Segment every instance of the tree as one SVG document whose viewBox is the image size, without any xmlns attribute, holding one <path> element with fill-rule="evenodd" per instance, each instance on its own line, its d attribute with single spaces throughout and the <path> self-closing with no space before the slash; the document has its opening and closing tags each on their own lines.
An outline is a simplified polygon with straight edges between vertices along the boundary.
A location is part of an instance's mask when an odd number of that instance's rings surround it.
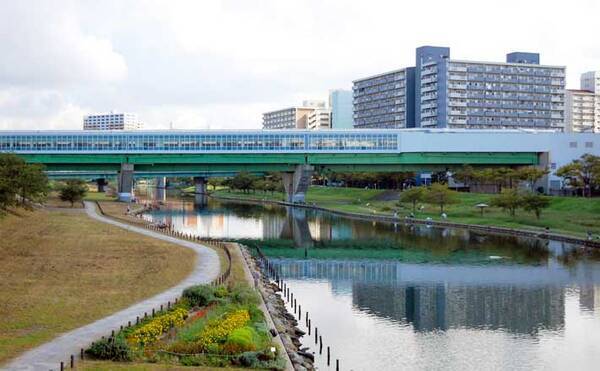
<svg viewBox="0 0 600 371">
<path fill-rule="evenodd" d="M 27 202 L 40 202 L 44 200 L 48 191 L 48 180 L 41 165 L 33 164 L 27 164 L 24 160 L 13 154 L 0 154 L 0 211 L 5 210 L 10 207 L 18 204 L 19 197 L 21 201 L 21 206 L 27 206 Z"/>
<path fill-rule="evenodd" d="M 231 188 L 236 189 L 242 190 L 245 194 L 246 193 L 253 187 L 253 183 L 255 178 L 247 172 L 241 172 L 231 179 Z"/>
<path fill-rule="evenodd" d="M 582 188 L 584 198 L 586 194 L 591 198 L 592 191 L 600 182 L 600 156 L 597 156 L 589 154 L 585 154 L 580 158 L 560 168 L 556 171 L 556 175 L 563 178 L 567 182 L 574 187 Z"/>
<path fill-rule="evenodd" d="M 551 201 L 547 197 L 531 192 L 522 196 L 522 203 L 524 210 L 534 212 L 538 220 L 540 219 L 541 213 L 543 209 L 548 207 Z"/>
<path fill-rule="evenodd" d="M 426 194 L 426 200 L 430 203 L 435 204 L 440 206 L 440 213 L 444 213 L 444 206 L 450 204 L 458 203 L 457 192 L 452 190 L 447 187 L 447 185 L 443 185 L 438 183 L 433 183 L 429 188 Z"/>
<path fill-rule="evenodd" d="M 80 201 L 84 198 L 86 194 L 88 189 L 86 184 L 83 180 L 76 179 L 66 181 L 64 185 L 60 189 L 59 196 L 62 201 L 67 201 L 71 203 L 71 207 L 73 207 L 74 203 Z"/>
<path fill-rule="evenodd" d="M 504 211 L 508 211 L 511 216 L 515 218 L 516 210 L 523 205 L 523 198 L 519 193 L 517 189 L 511 188 L 504 188 L 500 194 L 496 196 L 491 199 L 491 205 L 493 206 L 502 208 Z"/>
<path fill-rule="evenodd" d="M 212 187 L 213 191 L 215 191 L 217 186 L 220 186 L 224 180 L 221 178 L 212 177 L 208 179 L 208 185 Z"/>
<path fill-rule="evenodd" d="M 22 205 L 26 205 L 26 202 L 43 202 L 47 196 L 49 188 L 48 179 L 43 170 L 43 166 L 38 164 L 30 164 L 22 167 L 20 175 L 17 179 L 18 190 Z"/>
<path fill-rule="evenodd" d="M 549 173 L 549 169 L 543 169 L 531 166 L 527 167 L 521 168 L 517 170 L 517 175 L 519 179 L 523 180 L 528 182 L 530 186 L 532 192 L 534 191 L 534 187 L 536 182 Z"/>
<path fill-rule="evenodd" d="M 463 165 L 461 168 L 452 174 L 453 179 L 458 182 L 461 183 L 465 184 L 465 186 L 469 187 L 471 183 L 475 180 L 476 174 L 476 172 L 472 166 L 468 165 Z"/>
<path fill-rule="evenodd" d="M 408 202 L 412 203 L 413 207 L 413 213 L 416 212 L 416 202 L 424 201 L 425 197 L 426 189 L 423 187 L 412 187 L 412 188 L 405 190 L 400 193 L 400 202 L 406 203 Z"/>
</svg>

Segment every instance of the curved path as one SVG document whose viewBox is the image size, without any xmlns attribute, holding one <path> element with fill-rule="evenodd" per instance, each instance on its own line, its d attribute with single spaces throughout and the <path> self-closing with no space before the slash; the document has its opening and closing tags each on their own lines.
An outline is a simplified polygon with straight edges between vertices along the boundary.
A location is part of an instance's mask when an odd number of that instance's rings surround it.
<svg viewBox="0 0 600 371">
<path fill-rule="evenodd" d="M 116 329 L 146 312 L 151 312 L 153 308 L 157 308 L 169 301 L 173 302 L 175 298 L 180 296 L 182 290 L 190 285 L 209 282 L 217 277 L 220 272 L 220 263 L 218 254 L 210 248 L 199 244 L 171 237 L 142 228 L 133 226 L 102 216 L 98 214 L 94 203 L 86 202 L 85 207 L 88 216 L 96 220 L 122 228 L 132 232 L 138 233 L 192 249 L 197 253 L 196 265 L 193 272 L 177 285 L 164 292 L 97 321 L 66 333 L 38 347 L 28 351 L 12 361 L 1 369 L 12 370 L 59 370 L 61 361 L 65 362 L 65 368 L 67 368 L 70 354 L 74 354 L 77 360 L 81 348 L 85 348 L 92 342 L 103 336 L 110 335 L 111 330 Z"/>
</svg>

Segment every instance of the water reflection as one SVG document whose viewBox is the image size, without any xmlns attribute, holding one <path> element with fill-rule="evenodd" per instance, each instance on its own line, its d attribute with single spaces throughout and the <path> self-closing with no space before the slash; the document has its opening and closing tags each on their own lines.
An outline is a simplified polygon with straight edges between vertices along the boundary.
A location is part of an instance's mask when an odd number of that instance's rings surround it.
<svg viewBox="0 0 600 371">
<path fill-rule="evenodd" d="M 311 210 L 216 201 L 208 198 L 207 203 L 167 199 L 166 207 L 143 216 L 149 220 L 166 222 L 176 230 L 203 237 L 238 239 L 249 245 L 259 246 L 272 260 L 315 323 L 346 369 L 363 370 L 434 369 L 593 369 L 600 361 L 597 345 L 600 341 L 600 263 L 581 258 L 574 246 L 554 241 L 479 233 L 465 230 L 354 220 Z M 328 369 L 322 356 L 315 360 L 319 369 Z"/>
</svg>

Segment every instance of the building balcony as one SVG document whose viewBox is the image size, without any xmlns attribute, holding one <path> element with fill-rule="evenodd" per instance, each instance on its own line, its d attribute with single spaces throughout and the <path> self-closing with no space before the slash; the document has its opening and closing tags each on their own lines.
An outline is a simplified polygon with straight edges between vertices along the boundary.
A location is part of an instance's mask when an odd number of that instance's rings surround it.
<svg viewBox="0 0 600 371">
<path fill-rule="evenodd" d="M 422 86 L 421 89 L 421 93 L 425 93 L 438 90 L 437 89 L 437 84 L 432 84 L 434 85 Z"/>
<path fill-rule="evenodd" d="M 421 78 L 421 84 L 427 84 L 437 82 L 437 75 L 433 75 L 435 76 L 430 76 L 423 78 Z"/>
</svg>

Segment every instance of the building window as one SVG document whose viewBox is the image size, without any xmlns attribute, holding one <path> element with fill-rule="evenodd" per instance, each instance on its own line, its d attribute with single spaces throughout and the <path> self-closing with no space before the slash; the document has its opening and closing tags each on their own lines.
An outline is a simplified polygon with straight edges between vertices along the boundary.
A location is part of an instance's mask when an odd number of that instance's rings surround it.
<svg viewBox="0 0 600 371">
<path fill-rule="evenodd" d="M 577 148 L 577 142 L 570 142 L 569 145 L 570 148 Z"/>
<path fill-rule="evenodd" d="M 593 142 L 585 142 L 585 148 L 593 148 Z"/>
</svg>

